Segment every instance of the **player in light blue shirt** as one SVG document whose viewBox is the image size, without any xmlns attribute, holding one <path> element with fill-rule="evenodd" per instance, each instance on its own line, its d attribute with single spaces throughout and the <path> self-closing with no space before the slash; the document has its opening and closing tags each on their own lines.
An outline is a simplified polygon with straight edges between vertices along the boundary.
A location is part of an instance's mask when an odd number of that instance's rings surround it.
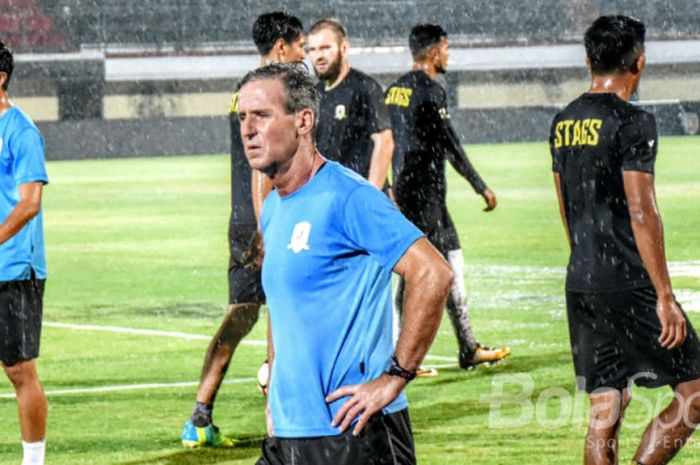
<svg viewBox="0 0 700 465">
<path fill-rule="evenodd" d="M 331 456 L 335 465 L 368 463 L 381 457 L 382 463 L 403 464 L 416 463 L 404 388 L 414 376 L 439 327 L 441 312 L 453 277 L 448 264 L 416 227 L 406 220 L 385 195 L 357 175 L 335 163 L 326 161 L 316 150 L 313 135 L 318 100 L 308 73 L 290 65 L 271 65 L 252 72 L 243 80 L 239 96 L 239 114 L 243 143 L 250 165 L 268 175 L 275 188 L 263 206 L 262 223 L 265 253 L 262 274 L 270 312 L 268 355 L 272 367 L 268 395 L 268 438 L 264 444 L 260 465 L 282 463 L 327 464 Z M 395 350 L 392 345 L 391 272 L 395 271 L 407 281 L 405 312 L 402 331 Z"/>
<path fill-rule="evenodd" d="M 38 378 L 34 359 L 38 358 L 44 285 L 47 274 L 44 246 L 41 204 L 43 186 L 48 180 L 45 166 L 43 138 L 29 117 L 11 104 L 7 91 L 13 68 L 12 54 L 0 40 L 0 360 L 7 376 L 15 387 L 23 445 L 23 465 L 44 465 L 44 443 L 47 409 L 46 398 Z"/>
</svg>

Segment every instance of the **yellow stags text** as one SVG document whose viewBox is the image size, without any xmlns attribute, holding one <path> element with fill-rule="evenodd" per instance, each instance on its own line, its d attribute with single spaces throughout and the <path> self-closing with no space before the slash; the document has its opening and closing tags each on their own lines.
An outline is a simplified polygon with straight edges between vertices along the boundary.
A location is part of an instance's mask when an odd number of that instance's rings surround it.
<svg viewBox="0 0 700 465">
<path fill-rule="evenodd" d="M 558 122 L 555 128 L 554 141 L 555 148 L 574 146 L 581 146 L 585 145 L 592 146 L 597 146 L 599 142 L 599 131 L 602 126 L 602 120 L 588 118 L 581 120 L 565 120 Z"/>
</svg>

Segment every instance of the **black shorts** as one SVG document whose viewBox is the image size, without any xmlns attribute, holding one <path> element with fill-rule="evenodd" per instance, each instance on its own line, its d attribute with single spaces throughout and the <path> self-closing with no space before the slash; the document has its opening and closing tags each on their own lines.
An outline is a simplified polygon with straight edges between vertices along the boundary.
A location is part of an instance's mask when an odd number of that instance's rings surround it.
<svg viewBox="0 0 700 465">
<path fill-rule="evenodd" d="M 10 366 L 22 361 L 35 359 L 39 356 L 39 351 L 43 306 L 43 297 L 45 285 L 45 279 L 31 279 L 18 281 L 0 282 L 0 358 L 6 365 Z"/>
<path fill-rule="evenodd" d="M 425 206 L 417 211 L 405 210 L 404 214 L 410 221 L 424 233 L 429 241 L 446 257 L 449 251 L 461 249 L 459 238 L 452 219 L 445 205 L 435 205 L 431 206 Z"/>
<path fill-rule="evenodd" d="M 656 312 L 657 294 L 652 286 L 613 293 L 585 293 L 567 292 L 567 307 L 571 345 L 575 370 L 580 389 L 584 389 L 589 393 L 601 388 L 622 389 L 629 386 L 631 382 L 644 387 L 674 386 L 684 382 L 700 378 L 700 344 L 691 323 L 687 320 L 687 338 L 679 348 L 669 350 L 661 346 L 658 341 L 661 331 L 661 325 Z"/>
<path fill-rule="evenodd" d="M 294 464 L 317 465 L 412 465 L 416 463 L 414 445 L 408 410 L 406 409 L 389 415 L 375 415 L 367 424 L 358 437 L 352 436 L 352 427 L 339 436 L 297 439 L 275 438 L 267 438 L 262 445 L 262 455 L 256 465 L 289 465 Z"/>
<path fill-rule="evenodd" d="M 247 251 L 256 232 L 257 228 L 255 224 L 231 224 L 229 228 L 230 262 L 229 260 L 229 305 L 235 304 L 252 303 L 256 303 L 261 304 L 265 303 L 265 297 L 262 286 L 260 271 L 244 266 L 243 262 L 244 254 Z"/>
</svg>

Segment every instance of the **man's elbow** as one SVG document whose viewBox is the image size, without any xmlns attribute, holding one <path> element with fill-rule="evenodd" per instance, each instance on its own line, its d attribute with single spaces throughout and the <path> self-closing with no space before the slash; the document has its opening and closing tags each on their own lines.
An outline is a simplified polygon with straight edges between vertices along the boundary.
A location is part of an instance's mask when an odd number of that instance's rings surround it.
<svg viewBox="0 0 700 465">
<path fill-rule="evenodd" d="M 395 150 L 395 145 L 393 137 L 391 133 L 389 133 L 385 139 L 384 143 L 385 151 L 385 152 L 390 160 L 393 156 L 394 148 Z"/>
<path fill-rule="evenodd" d="M 454 274 L 448 263 L 443 260 L 437 260 L 430 264 L 428 272 L 429 275 L 425 281 L 432 284 L 428 287 L 433 290 L 435 294 L 441 297 L 446 297 L 450 289 L 454 279 Z"/>
<path fill-rule="evenodd" d="M 443 290 L 446 296 L 449 291 L 455 278 L 454 272 L 447 263 L 443 263 L 440 272 L 442 275 L 440 279 L 444 283 Z"/>
<path fill-rule="evenodd" d="M 633 226 L 645 226 L 658 217 L 658 213 L 652 208 L 645 208 L 640 205 L 630 205 L 629 210 L 630 220 Z"/>
<path fill-rule="evenodd" d="M 27 200 L 24 205 L 23 209 L 26 216 L 31 219 L 38 215 L 41 210 L 41 201 L 33 200 Z"/>
</svg>

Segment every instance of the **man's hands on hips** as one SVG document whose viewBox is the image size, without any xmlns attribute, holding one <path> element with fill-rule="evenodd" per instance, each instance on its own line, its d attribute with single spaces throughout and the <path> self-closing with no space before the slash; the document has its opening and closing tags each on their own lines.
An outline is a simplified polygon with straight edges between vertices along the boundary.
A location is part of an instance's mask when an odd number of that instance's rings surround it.
<svg viewBox="0 0 700 465">
<path fill-rule="evenodd" d="M 397 376 L 385 374 L 367 383 L 341 387 L 326 397 L 326 402 L 330 403 L 343 397 L 350 397 L 337 413 L 332 422 L 332 426 L 339 426 L 341 432 L 346 430 L 351 424 L 355 418 L 360 417 L 353 430 L 353 435 L 359 435 L 362 430 L 372 416 L 396 399 L 409 381 Z"/>
<path fill-rule="evenodd" d="M 668 297 L 663 298 L 659 297 L 657 301 L 656 309 L 662 328 L 662 332 L 658 339 L 661 346 L 670 349 L 674 349 L 680 346 L 684 341 L 687 335 L 687 327 L 685 317 L 673 294 Z"/>
<path fill-rule="evenodd" d="M 495 194 L 487 187 L 481 194 L 484 199 L 486 203 L 486 208 L 485 206 L 484 211 L 488 212 L 495 209 L 497 205 L 497 199 Z"/>
</svg>

